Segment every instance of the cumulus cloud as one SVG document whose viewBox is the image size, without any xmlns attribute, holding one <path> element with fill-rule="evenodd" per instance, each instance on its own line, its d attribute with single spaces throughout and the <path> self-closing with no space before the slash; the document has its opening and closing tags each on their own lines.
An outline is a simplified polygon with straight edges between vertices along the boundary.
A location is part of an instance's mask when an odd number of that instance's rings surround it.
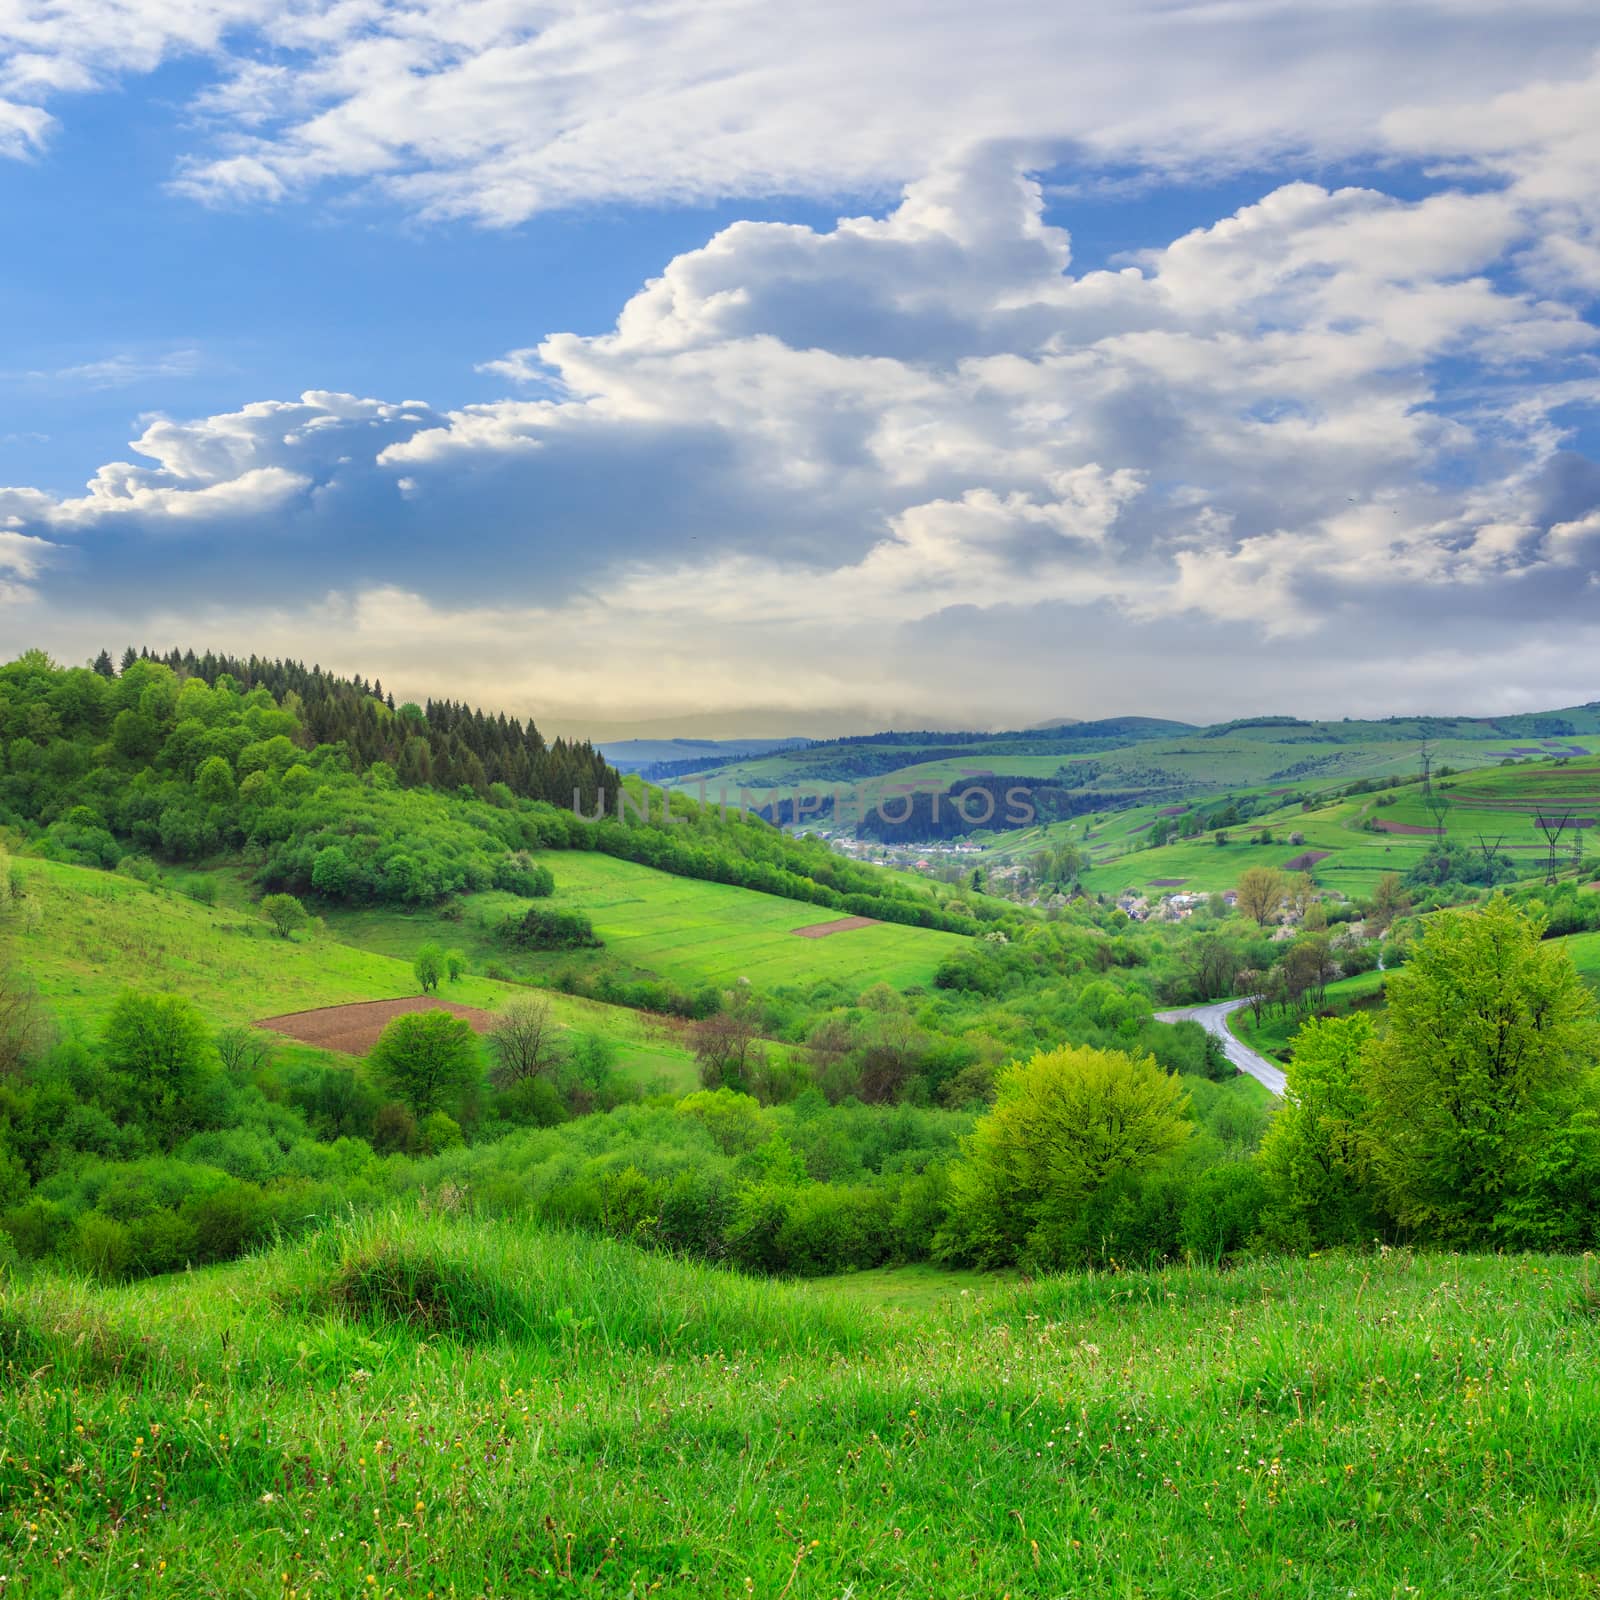
<svg viewBox="0 0 1600 1600">
<path fill-rule="evenodd" d="M 737 706 L 919 708 L 932 721 L 1139 708 L 1223 714 L 1258 708 L 1264 684 L 1326 709 L 1408 686 L 1456 685 L 1443 707 L 1505 696 L 1505 667 L 1472 669 L 1470 651 L 1505 650 L 1528 662 L 1524 696 L 1557 698 L 1600 664 L 1591 623 L 1600 469 L 1575 446 L 1571 420 L 1600 401 L 1596 329 L 1571 291 L 1523 268 L 1546 216 L 1515 186 L 1448 185 L 1418 200 L 1298 181 L 1112 269 L 1074 272 L 1070 231 L 1046 221 L 1041 192 L 1014 154 L 989 146 L 919 178 L 887 215 L 843 218 L 832 230 L 741 221 L 667 264 L 598 336 L 555 334 L 490 364 L 521 395 L 454 410 L 316 391 L 207 418 L 148 422 L 129 462 L 107 464 L 79 497 L 0 489 L 0 524 L 28 542 L 44 628 L 67 605 L 87 619 L 105 593 L 160 624 L 176 589 L 207 597 L 228 641 L 329 657 L 333 637 L 352 668 L 441 690 L 636 716 Z M 1525 648 L 1530 617 L 1569 641 L 1567 664 Z"/>
</svg>

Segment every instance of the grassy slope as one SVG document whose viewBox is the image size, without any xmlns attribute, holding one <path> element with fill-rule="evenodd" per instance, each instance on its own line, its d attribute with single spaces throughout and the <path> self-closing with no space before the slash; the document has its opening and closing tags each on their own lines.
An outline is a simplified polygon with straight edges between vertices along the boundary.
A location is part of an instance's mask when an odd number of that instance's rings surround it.
<svg viewBox="0 0 1600 1600">
<path fill-rule="evenodd" d="M 1311 869 L 1317 883 L 1355 897 L 1368 894 L 1385 871 L 1404 873 L 1431 847 L 1432 836 L 1366 832 L 1362 824 L 1369 819 L 1416 826 L 1433 826 L 1416 785 L 1393 791 L 1394 804 L 1379 807 L 1376 794 L 1336 800 L 1308 813 L 1296 805 L 1228 830 L 1231 843 L 1218 847 L 1209 836 L 1150 849 L 1139 847 L 1156 807 L 1112 815 L 1093 829 L 1090 841 L 1097 863 L 1084 880 L 1094 892 L 1143 891 L 1153 879 L 1183 878 L 1185 888 L 1207 892 L 1232 887 L 1247 866 L 1282 866 L 1305 850 L 1330 852 Z M 1577 762 L 1565 768 L 1549 763 L 1487 768 L 1448 780 L 1447 788 L 1455 802 L 1445 824 L 1450 841 L 1474 849 L 1481 833 L 1491 842 L 1498 837 L 1519 878 L 1542 873 L 1545 847 L 1531 816 L 1536 807 L 1568 808 L 1581 817 L 1600 817 L 1600 779 L 1592 762 Z M 1277 841 L 1271 846 L 1252 846 L 1247 839 L 1266 826 Z M 1582 830 L 1587 854 L 1600 846 L 1600 829 Z M 1292 831 L 1304 834 L 1305 844 L 1294 847 L 1285 842 Z M 1563 871 L 1570 867 L 1570 832 L 1561 856 Z"/>
<path fill-rule="evenodd" d="M 28 888 L 27 908 L 16 933 L 18 958 L 59 1022 L 93 1031 L 123 988 L 131 986 L 187 994 L 213 1024 L 246 1023 L 277 1014 L 355 1001 L 394 998 L 418 993 L 409 958 L 419 940 L 408 945 L 402 959 L 321 937 L 284 941 L 245 909 L 206 906 L 166 889 L 151 889 L 121 875 L 39 861 L 23 862 Z M 600 1031 L 618 1043 L 620 1068 L 645 1084 L 663 1076 L 679 1089 L 695 1085 L 693 1061 L 686 1049 L 661 1036 L 636 1012 L 552 993 L 549 998 L 558 1020 L 569 1027 Z M 440 990 L 443 998 L 492 1010 L 523 991 L 512 985 L 469 976 Z M 283 1042 L 285 1053 L 304 1049 Z"/>
<path fill-rule="evenodd" d="M 1593 987 L 1600 988 L 1600 931 L 1567 936 L 1562 942 L 1571 955 L 1579 972 Z"/>
<path fill-rule="evenodd" d="M 468 897 L 462 923 L 446 924 L 431 912 L 411 914 L 389 910 L 331 912 L 328 922 L 339 936 L 368 947 L 401 955 L 429 937 L 463 946 L 478 962 L 497 961 L 510 971 L 543 977 L 564 967 L 616 963 L 625 971 L 656 976 L 681 986 L 728 985 L 745 976 L 760 989 L 833 977 L 864 987 L 880 979 L 900 987 L 930 983 L 941 958 L 964 942 L 962 936 L 892 924 L 857 929 L 820 939 L 797 938 L 791 930 L 838 917 L 829 908 L 673 875 L 594 852 L 548 852 L 540 858 L 556 878 L 555 905 L 575 907 L 588 914 L 607 949 L 593 954 L 563 952 L 528 955 L 509 950 L 492 936 L 494 924 L 530 903 L 502 893 Z"/>
<path fill-rule="evenodd" d="M 0 1566 L 20 1594 L 290 1597 L 321 1595 L 865 1596 L 1284 1597 L 1569 1597 L 1592 1592 L 1600 1554 L 1599 1337 L 1582 1263 L 1529 1258 L 1357 1258 L 1053 1280 L 877 1310 L 853 1296 L 748 1282 L 594 1241 L 431 1219 L 363 1224 L 236 1266 L 103 1291 L 40 1282 L 0 1299 Z"/>
</svg>

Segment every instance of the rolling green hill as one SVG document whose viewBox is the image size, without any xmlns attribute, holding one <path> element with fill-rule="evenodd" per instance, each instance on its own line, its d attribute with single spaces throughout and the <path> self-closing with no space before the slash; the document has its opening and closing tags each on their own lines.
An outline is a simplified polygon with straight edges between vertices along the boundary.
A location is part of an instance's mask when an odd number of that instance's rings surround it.
<svg viewBox="0 0 1600 1600">
<path fill-rule="evenodd" d="M 181 893 L 112 873 L 43 861 L 28 861 L 21 869 L 26 888 L 22 917 L 10 934 L 8 954 L 25 970 L 59 1023 L 86 1034 L 98 1030 L 119 994 L 130 986 L 189 997 L 211 1025 L 248 1024 L 273 1015 L 349 1003 L 416 996 L 419 990 L 410 960 L 422 939 L 410 938 L 389 953 L 355 947 L 333 936 L 281 940 L 252 909 L 201 904 Z M 637 1011 L 553 992 L 546 997 L 560 1027 L 600 1032 L 618 1047 L 619 1068 L 643 1084 L 663 1077 L 677 1087 L 691 1087 L 697 1079 L 689 1050 L 660 1036 Z M 443 999 L 495 1012 L 524 989 L 478 976 L 467 976 L 442 988 Z M 274 1047 L 287 1056 L 329 1059 L 323 1052 L 285 1042 Z"/>
<path fill-rule="evenodd" d="M 1319 857 L 1306 867 L 1319 885 L 1353 896 L 1366 895 L 1385 872 L 1406 873 L 1438 841 L 1433 814 L 1426 808 L 1419 783 L 1409 782 L 1398 788 L 1335 799 L 1263 810 L 1227 830 L 1228 843 L 1218 846 L 1212 834 L 1150 849 L 1142 837 L 1164 808 L 1146 807 L 1110 815 L 1105 822 L 1046 830 L 1001 843 L 995 857 L 1013 860 L 1062 836 L 1087 843 L 1094 865 L 1084 878 L 1085 886 L 1097 892 L 1143 891 L 1164 883 L 1206 893 L 1233 887 L 1242 871 L 1253 865 L 1287 866 L 1309 855 Z M 1440 779 L 1437 790 L 1453 802 L 1445 818 L 1445 839 L 1467 850 L 1494 843 L 1510 865 L 1504 881 L 1542 877 L 1548 849 L 1534 819 L 1568 812 L 1585 826 L 1568 829 L 1559 846 L 1559 870 L 1569 877 L 1574 869 L 1573 843 L 1581 844 L 1585 859 L 1600 849 L 1600 764 L 1557 760 L 1488 767 Z M 1262 846 L 1249 841 L 1264 828 L 1271 831 L 1274 843 Z M 1303 843 L 1290 843 L 1291 834 L 1303 835 Z"/>
<path fill-rule="evenodd" d="M 458 921 L 447 921 L 434 911 L 332 909 L 327 918 L 337 937 L 401 956 L 428 938 L 465 946 L 480 966 L 492 961 L 522 976 L 547 981 L 560 971 L 615 967 L 632 977 L 656 977 L 689 989 L 708 984 L 725 987 L 745 977 L 763 989 L 825 978 L 888 982 L 896 986 L 928 985 L 942 956 L 966 943 L 960 935 L 888 923 L 851 929 L 822 938 L 797 937 L 795 929 L 828 923 L 839 915 L 828 908 L 718 884 L 679 877 L 594 852 L 566 851 L 539 856 L 555 876 L 556 890 L 550 904 L 583 910 L 606 945 L 604 951 L 523 953 L 508 948 L 492 931 L 504 918 L 525 909 L 529 901 L 493 891 L 463 898 Z"/>
</svg>

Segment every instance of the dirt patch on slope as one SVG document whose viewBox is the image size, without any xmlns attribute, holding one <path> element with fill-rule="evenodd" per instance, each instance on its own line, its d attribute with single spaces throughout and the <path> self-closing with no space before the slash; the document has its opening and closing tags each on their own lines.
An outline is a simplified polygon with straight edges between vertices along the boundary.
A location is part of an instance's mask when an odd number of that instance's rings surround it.
<svg viewBox="0 0 1600 1600">
<path fill-rule="evenodd" d="M 1393 834 L 1409 836 L 1438 836 L 1442 830 L 1436 827 L 1403 823 L 1387 820 L 1374 820 L 1373 826 L 1376 831 Z"/>
<path fill-rule="evenodd" d="M 1332 851 L 1308 851 L 1295 856 L 1283 864 L 1283 870 L 1299 872 L 1308 871 L 1317 864 L 1331 855 Z"/>
<path fill-rule="evenodd" d="M 1147 887 L 1167 888 L 1179 887 L 1187 882 L 1187 878 L 1168 878 L 1147 880 Z"/>
<path fill-rule="evenodd" d="M 489 1012 L 425 995 L 400 999 L 348 1004 L 287 1014 L 258 1021 L 257 1026 L 275 1031 L 316 1047 L 358 1056 L 367 1054 L 388 1022 L 400 1015 L 429 1010 L 444 1010 L 467 1021 L 477 1033 L 486 1032 L 494 1020 Z"/>
<path fill-rule="evenodd" d="M 869 917 L 851 916 L 801 927 L 790 930 L 795 936 L 806 938 L 822 938 L 858 928 L 876 925 L 878 920 Z"/>
</svg>

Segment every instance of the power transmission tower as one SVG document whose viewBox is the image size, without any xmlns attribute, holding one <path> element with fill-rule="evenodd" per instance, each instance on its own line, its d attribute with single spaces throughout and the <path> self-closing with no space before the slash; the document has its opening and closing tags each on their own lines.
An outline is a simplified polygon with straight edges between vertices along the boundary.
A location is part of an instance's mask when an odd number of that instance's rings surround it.
<svg viewBox="0 0 1600 1600">
<path fill-rule="evenodd" d="M 1487 885 L 1492 889 L 1495 882 L 1498 865 L 1497 854 L 1503 841 L 1504 835 L 1498 836 L 1492 843 L 1485 840 L 1481 833 L 1477 835 L 1478 846 L 1484 861 Z"/>
<path fill-rule="evenodd" d="M 1571 824 L 1572 816 L 1569 811 L 1558 816 L 1548 816 L 1542 813 L 1536 816 L 1535 825 L 1544 835 L 1547 845 L 1547 867 L 1546 886 L 1554 886 L 1558 880 L 1558 851 L 1560 838 Z"/>
<path fill-rule="evenodd" d="M 1442 842 L 1446 833 L 1446 817 L 1454 802 L 1441 789 L 1430 789 L 1424 793 L 1424 806 L 1433 817 L 1436 830 Z"/>
</svg>

